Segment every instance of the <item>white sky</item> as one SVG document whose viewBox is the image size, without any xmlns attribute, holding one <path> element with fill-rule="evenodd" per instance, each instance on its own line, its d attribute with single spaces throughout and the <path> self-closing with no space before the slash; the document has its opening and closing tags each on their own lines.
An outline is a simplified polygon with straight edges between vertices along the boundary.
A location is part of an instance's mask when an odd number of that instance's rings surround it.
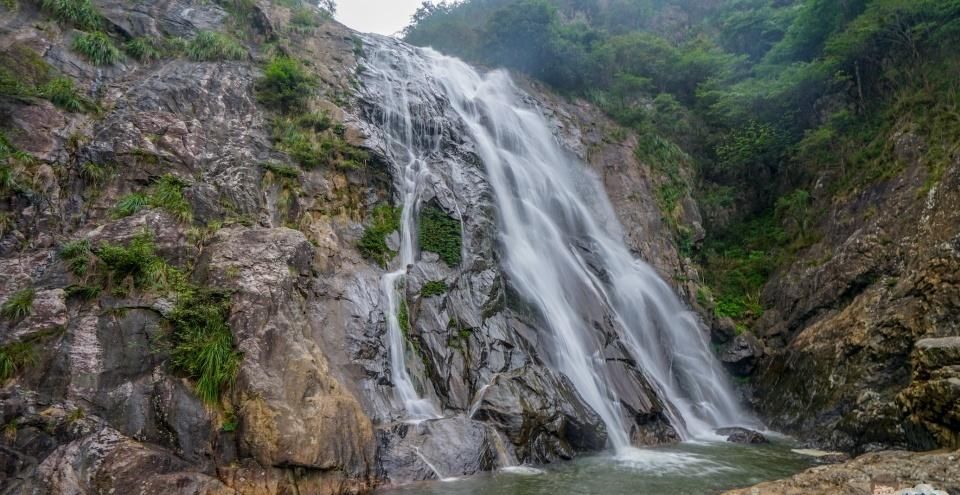
<svg viewBox="0 0 960 495">
<path fill-rule="evenodd" d="M 337 19 L 344 24 L 360 32 L 372 32 L 387 35 L 391 35 L 403 29 L 409 22 L 411 16 L 422 3 L 422 0 L 337 0 Z"/>
</svg>

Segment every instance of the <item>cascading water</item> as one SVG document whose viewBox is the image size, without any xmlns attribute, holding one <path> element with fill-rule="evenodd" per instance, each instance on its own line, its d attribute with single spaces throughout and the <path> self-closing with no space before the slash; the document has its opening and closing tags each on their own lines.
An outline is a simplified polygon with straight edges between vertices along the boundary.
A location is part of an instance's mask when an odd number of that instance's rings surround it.
<svg viewBox="0 0 960 495">
<path fill-rule="evenodd" d="M 407 267 L 415 261 L 414 214 L 418 206 L 419 190 L 429 177 L 429 171 L 426 165 L 427 158 L 439 145 L 438 140 L 430 140 L 431 132 L 424 132 L 427 124 L 412 117 L 410 93 L 406 91 L 385 91 L 380 127 L 389 131 L 385 135 L 385 148 L 395 169 L 395 176 L 400 178 L 398 188 L 401 199 L 399 255 L 395 261 L 397 268 L 381 277 L 381 287 L 386 303 L 385 311 L 392 377 L 398 398 L 404 406 L 409 421 L 441 417 L 434 404 L 418 395 L 406 366 L 406 344 L 399 318 L 405 283 L 404 278 Z M 405 81 L 397 79 L 394 71 L 378 71 L 377 75 L 382 78 L 380 82 L 385 88 L 402 87 Z"/>
<path fill-rule="evenodd" d="M 414 224 L 419 188 L 430 176 L 429 167 L 444 166 L 434 160 L 443 133 L 433 127 L 442 105 L 450 106 L 482 161 L 496 204 L 503 267 L 509 275 L 511 286 L 537 309 L 556 342 L 552 364 L 569 378 L 581 396 L 603 418 L 611 444 L 619 451 L 630 446 L 629 432 L 602 353 L 604 336 L 590 325 L 594 321 L 609 321 L 667 407 L 671 422 L 682 438 L 711 436 L 716 427 L 745 423 L 748 416 L 739 406 L 693 315 L 687 311 L 669 286 L 646 264 L 633 258 L 625 244 L 612 208 L 598 179 L 558 143 L 546 119 L 502 70 L 481 75 L 463 62 L 426 49 L 416 49 L 391 39 L 370 37 L 366 84 L 379 85 L 378 92 L 387 98 L 382 104 L 386 148 L 402 180 L 399 187 L 403 202 L 400 269 L 383 277 L 383 288 L 387 303 L 392 370 L 397 392 L 413 418 L 436 415 L 434 407 L 416 395 L 404 364 L 404 343 L 397 320 L 396 285 L 403 277 L 405 267 L 415 261 Z"/>
</svg>

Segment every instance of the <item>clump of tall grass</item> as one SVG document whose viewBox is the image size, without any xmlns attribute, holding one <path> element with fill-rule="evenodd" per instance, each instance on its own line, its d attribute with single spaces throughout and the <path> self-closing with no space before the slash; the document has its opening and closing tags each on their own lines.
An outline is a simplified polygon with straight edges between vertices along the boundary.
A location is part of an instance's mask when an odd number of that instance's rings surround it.
<svg viewBox="0 0 960 495">
<path fill-rule="evenodd" d="M 79 93 L 71 79 L 66 77 L 59 77 L 52 79 L 40 88 L 39 94 L 51 102 L 58 107 L 71 112 L 80 112 L 86 110 L 90 105 Z"/>
<path fill-rule="evenodd" d="M 12 294 L 0 307 L 0 316 L 9 320 L 19 320 L 29 315 L 32 311 L 35 293 L 34 288 L 24 288 Z"/>
<path fill-rule="evenodd" d="M 149 194 L 138 192 L 129 194 L 121 198 L 115 206 L 113 211 L 115 216 L 119 218 L 132 215 L 148 207 L 160 208 L 175 216 L 179 220 L 186 222 L 192 220 L 192 213 L 190 205 L 183 193 L 186 184 L 180 179 L 170 174 L 165 174 L 151 188 Z"/>
<path fill-rule="evenodd" d="M 123 56 L 119 49 L 115 46 L 113 42 L 105 33 L 98 31 L 91 32 L 81 32 L 75 37 L 72 45 L 73 49 L 95 65 L 112 65 L 122 60 Z"/>
<path fill-rule="evenodd" d="M 103 18 L 90 0 L 42 0 L 41 7 L 53 16 L 57 21 L 69 24 L 81 30 L 93 31 L 99 29 L 103 24 Z"/>
<path fill-rule="evenodd" d="M 199 61 L 241 60 L 247 56 L 247 51 L 235 40 L 231 37 L 221 33 L 210 31 L 201 31 L 192 39 L 188 43 L 186 47 L 186 55 L 193 60 Z"/>
</svg>

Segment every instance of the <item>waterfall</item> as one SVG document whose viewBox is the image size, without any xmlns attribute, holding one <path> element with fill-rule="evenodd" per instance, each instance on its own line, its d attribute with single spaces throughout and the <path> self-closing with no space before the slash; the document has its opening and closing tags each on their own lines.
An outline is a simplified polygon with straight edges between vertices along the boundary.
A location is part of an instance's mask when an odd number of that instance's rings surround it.
<svg viewBox="0 0 960 495">
<path fill-rule="evenodd" d="M 408 264 L 415 262 L 414 222 L 419 188 L 430 179 L 430 167 L 446 166 L 436 160 L 444 133 L 439 127 L 444 111 L 455 116 L 463 139 L 473 143 L 494 196 L 503 267 L 513 288 L 538 311 L 555 343 L 551 364 L 569 378 L 582 398 L 597 412 L 607 426 L 609 442 L 618 450 L 629 448 L 631 440 L 616 392 L 612 389 L 602 335 L 590 325 L 595 321 L 609 322 L 665 405 L 672 425 L 684 439 L 711 436 L 716 427 L 744 423 L 749 416 L 738 406 L 731 388 L 695 318 L 654 270 L 631 255 L 601 182 L 585 165 L 560 145 L 545 117 L 503 70 L 481 74 L 463 62 L 428 49 L 415 49 L 393 39 L 369 36 L 366 84 L 374 84 L 385 98 L 382 107 L 387 152 L 401 180 L 399 186 L 403 204 L 400 269 L 384 277 L 383 290 L 387 297 L 392 370 L 398 393 L 413 416 L 435 414 L 414 391 L 404 364 L 403 340 L 396 319 L 396 286 Z"/>
</svg>

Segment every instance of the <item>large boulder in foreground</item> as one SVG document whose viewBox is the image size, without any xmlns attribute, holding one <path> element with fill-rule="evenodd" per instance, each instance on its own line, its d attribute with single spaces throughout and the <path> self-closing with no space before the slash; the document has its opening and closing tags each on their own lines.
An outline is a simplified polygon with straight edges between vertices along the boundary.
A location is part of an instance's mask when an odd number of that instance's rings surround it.
<svg viewBox="0 0 960 495">
<path fill-rule="evenodd" d="M 815 467 L 786 479 L 758 484 L 752 487 L 729 491 L 722 495 L 752 495 L 756 494 L 771 495 L 857 495 L 894 494 L 899 490 L 910 489 L 920 484 L 928 484 L 936 489 L 952 493 L 960 493 L 960 451 L 949 453 L 918 453 L 902 451 L 888 451 L 864 455 L 846 463 Z"/>
<path fill-rule="evenodd" d="M 396 423 L 378 431 L 380 468 L 384 477 L 394 484 L 424 480 L 432 480 L 471 475 L 496 468 L 498 464 L 497 434 L 484 424 L 462 417 L 427 420 L 416 423 Z"/>
<path fill-rule="evenodd" d="M 599 415 L 584 402 L 567 378 L 543 367 L 527 366 L 522 369 L 498 375 L 480 392 L 473 414 L 474 418 L 489 423 L 504 432 L 515 449 L 518 460 L 522 462 L 540 463 L 573 458 L 578 451 L 594 451 L 604 448 L 607 438 L 605 426 Z"/>
</svg>

